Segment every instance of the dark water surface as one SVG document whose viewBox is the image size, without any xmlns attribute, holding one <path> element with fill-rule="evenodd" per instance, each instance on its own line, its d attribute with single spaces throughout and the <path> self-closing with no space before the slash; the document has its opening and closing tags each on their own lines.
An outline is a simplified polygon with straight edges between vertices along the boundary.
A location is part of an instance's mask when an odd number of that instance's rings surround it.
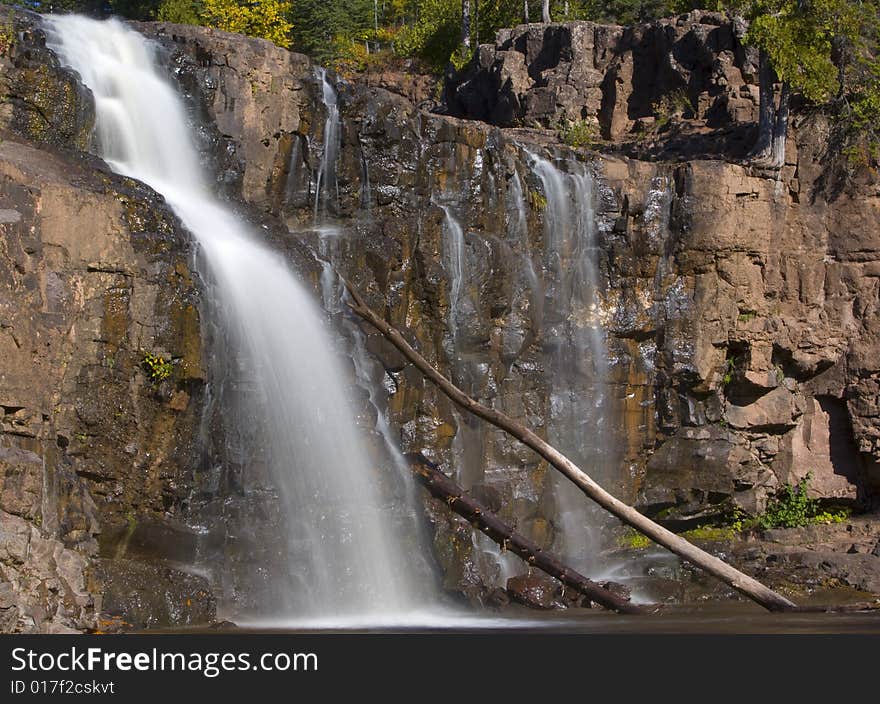
<svg viewBox="0 0 880 704">
<path fill-rule="evenodd" d="M 838 613 L 769 613 L 751 603 L 733 603 L 694 606 L 665 606 L 659 612 L 639 616 L 619 615 L 605 611 L 584 609 L 544 612 L 525 609 L 513 609 L 502 615 L 489 612 L 462 612 L 432 617 L 392 626 L 363 624 L 349 628 L 323 627 L 317 624 L 274 623 L 267 621 L 256 624 L 174 631 L 182 633 L 272 633 L 277 634 L 328 633 L 443 633 L 644 634 L 880 634 L 880 610 Z"/>
</svg>

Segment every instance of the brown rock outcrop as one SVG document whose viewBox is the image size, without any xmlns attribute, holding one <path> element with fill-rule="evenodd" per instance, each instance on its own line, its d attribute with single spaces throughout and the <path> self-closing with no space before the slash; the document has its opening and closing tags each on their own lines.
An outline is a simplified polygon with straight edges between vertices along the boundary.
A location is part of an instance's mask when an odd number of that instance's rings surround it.
<svg viewBox="0 0 880 704">
<path fill-rule="evenodd" d="M 198 285 L 189 269 L 190 241 L 159 197 L 143 185 L 112 174 L 101 162 L 79 152 L 91 128 L 90 98 L 70 73 L 60 70 L 44 46 L 38 20 L 24 12 L 15 18 L 20 32 L 10 55 L 0 58 L 4 104 L 11 107 L 0 120 L 0 510 L 5 552 L 0 557 L 0 617 L 3 631 L 51 631 L 92 628 L 101 614 L 102 581 L 92 567 L 100 546 L 115 553 L 120 546 L 103 541 L 112 526 L 171 521 L 188 495 L 203 382 Z M 156 384 L 141 364 L 147 352 L 172 361 L 173 371 L 169 379 Z"/>
<path fill-rule="evenodd" d="M 446 82 L 445 103 L 452 115 L 482 120 L 501 126 L 529 126 L 556 127 L 568 121 L 586 120 L 596 126 L 602 137 L 619 143 L 635 128 L 651 131 L 659 123 L 683 117 L 710 129 L 755 121 L 757 107 L 756 54 L 741 43 L 744 30 L 719 13 L 697 12 L 632 27 L 624 27 L 581 22 L 524 25 L 499 31 L 493 44 L 481 45 L 472 64 Z"/>
<path fill-rule="evenodd" d="M 330 223 L 346 233 L 332 241 L 313 231 L 316 174 L 323 147 L 324 112 L 318 80 L 300 75 L 312 112 L 293 135 L 294 148 L 274 142 L 276 169 L 264 191 L 278 196 L 244 195 L 287 221 L 300 238 L 332 260 L 428 357 L 479 398 L 545 432 L 553 418 L 542 313 L 550 300 L 535 295 L 526 261 L 532 260 L 538 280 L 549 278 L 544 230 L 546 195 L 526 150 L 553 156 L 564 171 L 567 161 L 586 161 L 597 179 L 596 221 L 614 422 L 606 428 L 626 470 L 604 479 L 620 496 L 678 522 L 706 521 L 737 506 L 755 514 L 783 482 L 799 480 L 811 470 L 814 494 L 830 499 L 869 500 L 877 479 L 876 432 L 872 414 L 876 398 L 874 266 L 878 257 L 878 193 L 873 181 L 833 198 L 822 189 L 822 119 L 797 120 L 785 168 L 777 179 L 720 159 L 674 164 L 568 151 L 545 132 L 508 129 L 421 112 L 405 99 L 374 88 L 338 83 L 342 128 L 338 163 L 339 200 L 326 205 Z M 505 123 L 490 111 L 510 108 L 539 110 L 551 86 L 556 95 L 538 121 L 549 124 L 572 105 L 580 117 L 584 105 L 619 135 L 647 115 L 659 95 L 683 86 L 697 109 L 685 122 L 749 125 L 756 103 L 750 57 L 738 43 L 737 31 L 716 15 L 697 14 L 627 30 L 580 24 L 524 27 L 501 33 L 498 50 L 482 47 L 467 90 L 484 102 L 476 116 Z M 547 469 L 504 436 L 462 418 L 367 329 L 366 348 L 382 362 L 390 415 L 406 452 L 421 452 L 477 492 L 491 491 L 506 521 L 540 528 L 540 539 L 557 548 L 561 530 Z M 436 551 L 448 584 L 478 599 L 481 589 L 504 586 L 509 564 L 433 506 Z M 222 60 L 233 37 L 193 33 L 184 42 L 169 29 L 160 34 L 178 68 L 218 78 L 211 91 L 224 91 Z M 466 270 L 452 331 L 448 217 L 444 205 L 462 225 Z M 622 81 L 623 108 L 604 113 L 608 75 L 617 77 L 637 55 L 641 66 L 656 64 L 656 73 Z M 235 145 L 264 140 L 265 136 L 242 123 L 227 136 Z M 209 100 L 208 118 L 226 124 L 225 105 Z M 456 360 L 455 344 L 466 349 L 467 363 Z M 529 236 L 513 233 L 524 216 Z"/>
</svg>

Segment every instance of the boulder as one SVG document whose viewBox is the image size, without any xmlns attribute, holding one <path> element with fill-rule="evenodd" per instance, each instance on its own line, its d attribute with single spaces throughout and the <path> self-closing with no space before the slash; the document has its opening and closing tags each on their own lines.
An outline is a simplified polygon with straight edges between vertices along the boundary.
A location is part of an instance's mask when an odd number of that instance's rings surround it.
<svg viewBox="0 0 880 704">
<path fill-rule="evenodd" d="M 806 403 L 802 395 L 796 392 L 791 392 L 785 387 L 779 387 L 760 397 L 755 403 L 744 406 L 729 404 L 725 410 L 725 418 L 731 427 L 742 430 L 762 431 L 771 430 L 784 430 L 794 427 L 798 418 L 803 414 Z"/>
</svg>

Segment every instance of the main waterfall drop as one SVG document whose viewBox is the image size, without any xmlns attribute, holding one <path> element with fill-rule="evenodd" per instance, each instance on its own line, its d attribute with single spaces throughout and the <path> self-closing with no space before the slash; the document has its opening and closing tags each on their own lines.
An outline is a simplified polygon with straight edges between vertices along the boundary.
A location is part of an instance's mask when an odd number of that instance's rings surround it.
<svg viewBox="0 0 880 704">
<path fill-rule="evenodd" d="M 285 598 L 268 598 L 260 615 L 344 625 L 356 622 L 391 623 L 418 609 L 433 592 L 424 575 L 413 570 L 405 550 L 407 537 L 396 530 L 376 474 L 382 472 L 369 463 L 370 451 L 355 422 L 344 367 L 333 348 L 333 338 L 311 296 L 280 256 L 259 242 L 253 230 L 212 195 L 192 139 L 183 102 L 156 64 L 153 47 L 145 38 L 114 20 L 100 22 L 73 15 L 47 18 L 51 46 L 63 63 L 76 70 L 95 97 L 97 150 L 116 172 L 141 180 L 160 192 L 198 242 L 204 277 L 210 284 L 209 302 L 222 330 L 221 347 L 213 355 L 227 355 L 248 372 L 249 388 L 244 404 L 260 416 L 248 419 L 260 427 L 267 446 L 262 449 L 282 508 L 284 532 L 278 543 L 279 564 L 268 565 L 274 592 Z M 332 191 L 329 169 L 321 173 L 319 191 Z"/>
</svg>

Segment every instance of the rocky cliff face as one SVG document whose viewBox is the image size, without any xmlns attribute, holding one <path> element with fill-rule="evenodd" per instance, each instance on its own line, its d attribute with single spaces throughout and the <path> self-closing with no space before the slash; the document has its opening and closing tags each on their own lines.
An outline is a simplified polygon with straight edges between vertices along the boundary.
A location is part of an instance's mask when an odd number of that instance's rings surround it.
<svg viewBox="0 0 880 704">
<path fill-rule="evenodd" d="M 102 627 L 102 615 L 135 595 L 135 588 L 115 589 L 114 581 L 125 581 L 132 572 L 163 571 L 161 577 L 141 575 L 137 589 L 151 609 L 136 626 L 204 620 L 213 607 L 204 583 L 175 570 L 140 566 L 130 560 L 138 543 L 169 544 L 146 536 L 170 529 L 188 495 L 203 382 L 198 286 L 189 269 L 190 241 L 157 195 L 141 184 L 115 176 L 103 164 L 79 151 L 87 144 L 91 126 L 90 97 L 45 49 L 37 19 L 23 14 L 16 19 L 16 41 L 8 55 L 1 57 L 5 113 L 0 124 L 0 230 L 0 473 L 0 631 L 63 631 Z M 172 364 L 167 379 L 153 377 L 143 364 L 147 354 L 163 358 Z M 169 603 L 181 614 L 163 617 L 161 604 Z"/>
<path fill-rule="evenodd" d="M 666 134 L 663 143 L 667 151 L 682 151 L 692 155 L 723 149 L 729 157 L 741 156 L 749 146 L 759 101 L 756 51 L 742 44 L 746 27 L 729 21 L 722 13 L 696 12 L 630 28 L 581 22 L 525 25 L 499 32 L 495 43 L 482 45 L 470 65 L 450 79 L 446 87 L 446 105 L 452 114 L 506 126 L 556 127 L 572 121 L 583 120 L 596 128 L 596 136 L 613 141 L 615 149 L 638 148 L 644 152 L 659 131 L 673 128 L 675 139 Z"/>
<path fill-rule="evenodd" d="M 565 552 L 589 538 L 571 528 L 593 522 L 592 548 L 603 550 L 619 529 L 576 507 L 545 465 L 502 434 L 464 418 L 370 329 L 358 338 L 316 260 L 330 261 L 425 355 L 471 393 L 555 439 L 620 496 L 674 526 L 693 526 L 740 509 L 758 513 L 778 486 L 811 475 L 812 492 L 825 499 L 870 506 L 878 485 L 878 189 L 866 180 L 833 198 L 824 190 L 824 125 L 819 117 L 797 124 L 781 174 L 768 176 L 727 160 L 747 143 L 756 100 L 750 56 L 738 43 L 738 30 L 707 14 L 631 29 L 584 24 L 517 27 L 481 49 L 473 67 L 446 87 L 451 109 L 476 121 L 429 113 L 380 88 L 335 81 L 341 120 L 333 127 L 321 77 L 306 59 L 263 42 L 200 28 L 147 23 L 138 29 L 159 41 L 188 101 L 219 190 L 248 210 L 321 293 L 355 350 L 362 341 L 379 406 L 400 438 L 401 449 L 432 460 L 543 547 Z M 62 579 L 71 587 L 41 607 L 63 615 L 28 619 L 13 605 L 16 628 L 90 626 L 100 609 L 93 596 L 106 591 L 113 612 L 147 624 L 211 618 L 210 585 L 176 567 L 230 548 L 222 535 L 197 540 L 185 525 L 244 489 L 234 472 L 218 477 L 197 463 L 193 445 L 202 413 L 198 283 L 189 272 L 187 240 L 155 195 L 75 153 L 88 139 L 88 106 L 69 76 L 52 68 L 46 95 L 64 94 L 83 107 L 29 120 L 24 102 L 5 114 L 3 227 L 20 251 L 7 248 L 7 292 L 31 290 L 2 323 L 11 350 L 44 350 L 3 370 L 5 468 L 2 508 L 19 531 L 58 556 L 31 564 L 11 555 L 2 562 L 10 604 L 29 603 L 39 591 L 21 580 Z M 524 569 L 425 496 L 438 561 L 447 587 L 484 602 Z M 869 521 L 832 578 L 873 589 L 875 534 Z M 542 127 L 572 118 L 594 121 L 608 141 L 603 153 L 568 148 Z M 6 59 L 16 82 L 52 63 L 34 36 Z M 173 379 L 154 386 L 139 366 L 146 351 L 175 360 Z M 22 399 L 39 374 L 46 401 Z M 669 126 L 656 124 L 663 98 L 670 107 Z M 802 559 L 789 549 L 791 564 L 809 565 L 818 548 Z M 376 410 L 365 402 L 361 422 L 374 424 Z M 817 537 L 825 562 L 838 553 Z M 63 141 L 50 147 L 34 126 Z M 696 152 L 713 157 L 683 162 L 680 155 Z M 226 513 L 227 532 L 244 515 Z M 196 607 L 177 609 L 184 594 Z"/>
<path fill-rule="evenodd" d="M 562 117 L 596 118 L 605 134 L 623 140 L 665 97 L 683 89 L 693 112 L 672 115 L 679 128 L 664 141 L 663 151 L 687 134 L 715 136 L 699 146 L 713 158 L 673 163 L 570 150 L 546 132 L 500 127 L 421 112 L 405 99 L 377 88 L 337 83 L 342 124 L 334 175 L 337 191 L 328 199 L 321 186 L 322 153 L 328 148 L 321 81 L 305 62 L 298 62 L 287 93 L 257 79 L 243 106 L 230 101 L 250 67 L 294 61 L 284 52 L 217 32 L 150 24 L 142 29 L 169 49 L 169 59 L 236 152 L 259 153 L 260 176 L 241 186 L 241 196 L 289 224 L 293 234 L 346 274 L 426 356 L 473 394 L 550 435 L 561 428 L 553 349 L 575 345 L 574 328 L 558 317 L 598 316 L 610 364 L 605 381 L 578 389 L 607 397 L 607 426 L 585 430 L 607 434 L 606 445 L 615 448 L 614 468 L 602 478 L 622 496 L 673 525 L 692 526 L 740 508 L 755 514 L 782 484 L 810 477 L 815 496 L 869 506 L 877 484 L 876 350 L 878 193 L 872 180 L 832 198 L 822 188 L 824 125 L 820 119 L 800 123 L 788 147 L 786 168 L 771 176 L 727 161 L 731 138 L 747 145 L 757 97 L 750 54 L 738 42 L 739 31 L 714 15 L 695 15 L 633 29 L 580 24 L 523 27 L 501 33 L 494 47 L 483 47 L 464 81 L 446 86 L 455 109 L 502 126 L 521 121 L 549 125 Z M 388 391 L 388 408 L 405 452 L 418 452 L 440 465 L 542 545 L 565 551 L 559 489 L 536 458 L 493 430 L 470 423 L 367 329 L 367 346 L 385 368 L 376 378 Z M 549 255 L 553 196 L 535 158 L 551 159 L 565 178 L 579 176 L 593 187 L 599 295 L 590 311 L 557 307 L 565 279 Z M 449 586 L 477 596 L 519 568 L 433 505 L 437 553 Z M 571 447 L 588 461 L 608 462 L 583 447 Z M 272 115 L 261 123 L 247 114 Z"/>
</svg>

